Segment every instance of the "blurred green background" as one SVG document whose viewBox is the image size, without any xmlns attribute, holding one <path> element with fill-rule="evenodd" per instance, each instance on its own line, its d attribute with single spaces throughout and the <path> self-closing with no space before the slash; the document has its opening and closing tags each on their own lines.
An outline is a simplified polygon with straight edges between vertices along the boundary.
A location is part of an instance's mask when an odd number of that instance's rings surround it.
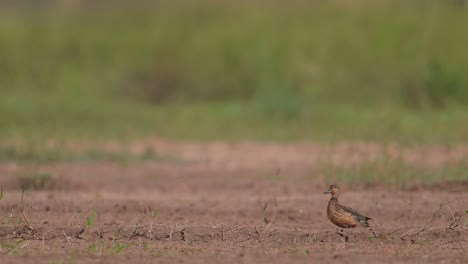
<svg viewBox="0 0 468 264">
<path fill-rule="evenodd" d="M 329 142 L 348 140 L 381 141 L 423 144 L 449 144 L 465 142 L 468 138 L 468 4 L 461 0 L 428 1 L 352 1 L 246 1 L 211 0 L 197 1 L 0 1 L 0 138 L 71 138 L 100 139 L 149 137 L 153 136 L 195 140 L 227 139 L 280 140 L 311 140 Z"/>
</svg>

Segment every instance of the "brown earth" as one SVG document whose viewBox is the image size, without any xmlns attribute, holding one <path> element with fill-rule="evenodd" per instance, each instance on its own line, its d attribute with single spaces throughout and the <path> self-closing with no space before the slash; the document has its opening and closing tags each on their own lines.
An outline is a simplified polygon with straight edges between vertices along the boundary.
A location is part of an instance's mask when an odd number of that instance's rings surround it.
<svg viewBox="0 0 468 264">
<path fill-rule="evenodd" d="M 329 197 L 322 194 L 329 182 L 326 177 L 312 169 L 321 160 L 327 157 L 339 164 L 355 163 L 375 158 L 382 154 L 403 153 L 404 161 L 421 166 L 435 166 L 468 159 L 468 146 L 414 148 L 388 145 L 362 144 L 321 145 L 317 144 L 189 143 L 178 143 L 163 141 L 149 141 L 127 146 L 127 151 L 136 152 L 143 151 L 149 147 L 176 158 L 152 161 L 124 163 L 112 162 L 94 162 L 56 163 L 39 165 L 9 163 L 0 165 L 0 185 L 3 189 L 0 205 L 0 263 L 92 263 L 113 262 L 117 263 L 184 262 L 198 263 L 217 262 L 256 263 L 260 262 L 283 263 L 290 262 L 397 263 L 402 262 L 421 263 L 431 261 L 439 263 L 466 263 L 468 259 L 468 218 L 464 211 L 468 210 L 467 185 L 446 186 L 442 184 L 428 188 L 400 189 L 396 186 L 355 184 L 341 184 L 341 202 L 371 217 L 376 238 L 369 229 L 344 230 L 350 240 L 345 244 L 326 217 L 326 205 Z M 48 172 L 55 176 L 48 190 L 35 189 L 27 190 L 22 194 L 17 188 L 17 174 L 31 169 Z M 113 144 L 106 144 L 107 149 L 121 150 Z M 78 152 L 83 144 L 75 146 Z"/>
</svg>

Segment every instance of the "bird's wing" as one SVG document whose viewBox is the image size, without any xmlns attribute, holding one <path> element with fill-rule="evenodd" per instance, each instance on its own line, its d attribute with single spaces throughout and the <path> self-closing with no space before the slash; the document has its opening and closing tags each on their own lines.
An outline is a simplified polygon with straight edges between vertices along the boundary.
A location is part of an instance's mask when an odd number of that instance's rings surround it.
<svg viewBox="0 0 468 264">
<path fill-rule="evenodd" d="M 341 208 L 346 212 L 350 213 L 355 216 L 359 219 L 369 220 L 372 219 L 359 213 L 353 209 L 349 207 L 341 205 Z"/>
</svg>

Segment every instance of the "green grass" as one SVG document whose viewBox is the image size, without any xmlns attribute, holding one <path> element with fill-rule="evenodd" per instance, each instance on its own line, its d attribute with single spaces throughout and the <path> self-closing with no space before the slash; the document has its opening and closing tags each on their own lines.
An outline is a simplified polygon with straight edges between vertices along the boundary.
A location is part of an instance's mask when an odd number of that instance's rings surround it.
<svg viewBox="0 0 468 264">
<path fill-rule="evenodd" d="M 297 1 L 293 3 L 249 1 L 207 1 L 159 1 L 153 4 L 143 1 L 128 6 L 109 1 L 92 6 L 69 6 L 68 2 L 46 5 L 40 9 L 0 4 L 0 138 L 84 138 L 101 139 L 152 136 L 160 136 L 179 139 L 235 139 L 280 140 L 308 139 L 322 141 L 361 140 L 396 141 L 407 143 L 459 143 L 468 140 L 468 52 L 468 28 L 468 9 L 457 6 L 456 1 L 427 1 L 419 2 L 397 1 L 367 1 L 363 4 L 330 3 L 326 1 Z"/>
<path fill-rule="evenodd" d="M 4 144 L 0 143 L 0 163 L 16 162 L 26 164 L 42 164 L 60 162 L 100 162 L 107 161 L 118 162 L 124 164 L 131 162 L 158 161 L 179 162 L 178 158 L 172 155 L 159 153 L 150 147 L 145 149 L 139 153 L 133 153 L 122 146 L 115 150 L 106 150 L 102 148 L 94 147 L 89 147 L 82 150 L 78 150 L 66 145 L 57 144 L 54 146 L 47 146 L 45 143 L 31 142 L 19 144 Z"/>
<path fill-rule="evenodd" d="M 16 176 L 17 180 L 16 180 L 18 188 L 22 190 L 49 190 L 59 188 L 60 183 L 55 176 L 50 173 L 33 171 L 33 172 L 24 173 Z"/>
<path fill-rule="evenodd" d="M 353 185 L 372 184 L 386 184 L 406 188 L 422 184 L 426 187 L 439 184 L 448 184 L 447 189 L 454 189 L 459 191 L 463 190 L 468 182 L 468 176 L 467 172 L 468 166 L 468 162 L 460 162 L 453 164 L 447 164 L 433 168 L 429 166 L 420 166 L 406 163 L 400 160 L 381 159 L 374 162 L 366 162 L 357 166 L 345 167 L 333 165 L 328 165 L 324 164 L 322 169 L 324 174 L 328 175 L 327 180 L 329 183 L 340 182 L 348 183 Z M 462 185 L 457 186 L 458 182 Z"/>
<path fill-rule="evenodd" d="M 435 111 L 416 112 L 393 108 L 379 108 L 375 109 L 341 106 L 330 107 L 317 105 L 309 110 L 302 117 L 291 119 L 278 118 L 265 112 L 250 103 L 237 102 L 217 103 L 167 104 L 156 106 L 144 106 L 136 105 L 136 109 L 122 105 L 95 109 L 89 108 L 81 112 L 68 105 L 63 107 L 50 105 L 39 107 L 30 113 L 25 113 L 23 119 L 12 119 L 7 111 L 2 111 L 0 115 L 4 123 L 0 135 L 4 138 L 27 138 L 37 141 L 43 138 L 76 139 L 97 139 L 128 138 L 158 136 L 185 140 L 196 139 L 206 140 L 215 139 L 225 139 L 230 140 L 243 139 L 284 141 L 302 139 L 330 142 L 337 142 L 342 140 L 395 141 L 406 144 L 418 143 L 429 144 L 452 144 L 466 141 L 468 133 L 468 113 L 462 107 Z M 48 156 L 47 150 L 40 155 Z M 11 108 L 10 112 L 17 111 Z"/>
<path fill-rule="evenodd" d="M 96 210 L 93 209 L 90 214 L 86 219 L 87 223 L 86 224 L 87 227 L 91 227 L 94 226 L 95 222 L 95 219 L 97 214 Z"/>
</svg>

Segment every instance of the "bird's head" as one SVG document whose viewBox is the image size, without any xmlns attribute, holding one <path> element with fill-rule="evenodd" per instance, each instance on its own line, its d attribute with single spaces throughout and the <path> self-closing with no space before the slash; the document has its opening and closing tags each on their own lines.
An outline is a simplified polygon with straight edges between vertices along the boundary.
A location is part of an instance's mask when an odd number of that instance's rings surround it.
<svg viewBox="0 0 468 264">
<path fill-rule="evenodd" d="M 324 192 L 324 194 L 330 194 L 334 197 L 337 197 L 339 193 L 339 189 L 338 185 L 334 184 L 333 184 L 329 187 L 328 191 Z"/>
</svg>

